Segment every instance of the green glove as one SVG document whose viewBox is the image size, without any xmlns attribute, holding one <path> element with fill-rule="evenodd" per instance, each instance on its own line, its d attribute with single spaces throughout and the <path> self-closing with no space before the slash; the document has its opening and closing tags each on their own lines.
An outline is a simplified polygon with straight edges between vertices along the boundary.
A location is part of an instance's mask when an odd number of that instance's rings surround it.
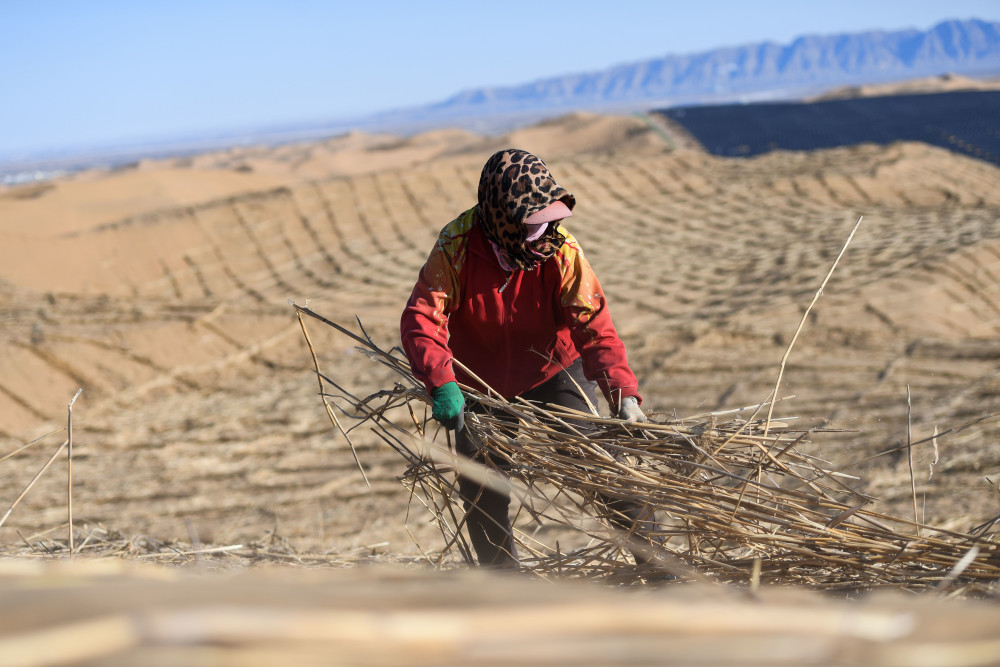
<svg viewBox="0 0 1000 667">
<path fill-rule="evenodd" d="M 464 397 L 456 382 L 449 382 L 432 390 L 433 405 L 432 416 L 448 429 L 454 430 L 465 404 Z"/>
</svg>

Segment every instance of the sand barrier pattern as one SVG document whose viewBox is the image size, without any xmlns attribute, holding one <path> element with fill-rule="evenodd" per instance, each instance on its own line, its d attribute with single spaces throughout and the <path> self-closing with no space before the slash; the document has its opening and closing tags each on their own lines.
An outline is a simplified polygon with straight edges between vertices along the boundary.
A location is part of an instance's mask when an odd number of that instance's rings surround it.
<svg viewBox="0 0 1000 667">
<path fill-rule="evenodd" d="M 93 428 L 90 448 L 81 448 L 82 503 L 94 521 L 117 521 L 140 530 L 187 533 L 182 518 L 192 518 L 209 542 L 279 530 L 310 545 L 336 530 L 361 544 L 380 533 L 405 550 L 413 545 L 398 527 L 397 463 L 377 438 L 359 433 L 359 446 L 377 490 L 370 493 L 354 475 L 345 443 L 329 434 L 315 405 L 287 300 L 312 300 L 315 308 L 347 317 L 360 313 L 373 334 L 392 342 L 400 309 L 439 228 L 472 202 L 481 161 L 472 156 L 432 161 L 420 167 L 317 180 L 119 220 L 47 242 L 47 252 L 68 266 L 67 282 L 3 275 L 5 329 L 0 366 L 0 443 L 12 450 L 83 383 L 81 436 Z M 917 143 L 886 147 L 858 146 L 807 154 L 777 153 L 744 160 L 725 160 L 694 152 L 589 155 L 548 160 L 560 179 L 582 202 L 571 226 L 603 282 L 651 411 L 684 414 L 757 401 L 767 392 L 787 337 L 854 219 L 863 213 L 866 223 L 816 310 L 787 375 L 797 415 L 805 424 L 826 419 L 863 433 L 838 435 L 831 460 L 857 459 L 891 448 L 906 435 L 906 384 L 917 407 L 913 428 L 923 436 L 999 409 L 997 292 L 1000 202 L 996 167 Z M 952 439 L 931 479 L 917 480 L 930 523 L 988 515 L 996 506 L 987 481 L 997 460 L 995 427 L 985 426 Z M 866 469 L 869 491 L 890 509 L 909 503 L 905 464 L 882 457 Z M 30 534 L 62 520 L 56 484 L 29 498 L 14 522 Z M 343 345 L 325 341 L 322 350 L 358 386 L 375 386 L 386 378 Z M 926 471 L 933 452 L 917 452 L 918 467 Z M 7 470 L 12 486 L 19 471 Z"/>
</svg>

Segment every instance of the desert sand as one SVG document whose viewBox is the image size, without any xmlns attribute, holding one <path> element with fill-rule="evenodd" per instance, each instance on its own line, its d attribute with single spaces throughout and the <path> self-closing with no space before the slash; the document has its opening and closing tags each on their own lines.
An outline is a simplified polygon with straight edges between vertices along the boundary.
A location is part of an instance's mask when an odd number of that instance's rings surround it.
<svg viewBox="0 0 1000 667">
<path fill-rule="evenodd" d="M 343 439 L 331 427 L 317 395 L 310 359 L 290 299 L 348 326 L 359 316 L 369 334 L 387 347 L 397 344 L 399 312 L 440 227 L 474 203 L 479 170 L 493 150 L 512 145 L 538 153 L 579 203 L 570 225 L 602 281 L 650 413 L 680 414 L 753 405 L 767 396 L 799 320 L 859 216 L 865 219 L 798 339 L 784 374 L 780 417 L 843 431 L 814 434 L 811 453 L 842 466 L 905 443 L 1000 411 L 1000 168 L 923 144 L 864 145 L 807 153 L 775 153 L 749 159 L 719 159 L 697 149 L 690 140 L 657 119 L 574 114 L 495 138 L 445 130 L 412 137 L 352 134 L 313 144 L 238 149 L 0 190 L 0 452 L 7 453 L 66 424 L 66 403 L 82 388 L 74 410 L 74 510 L 77 527 L 157 540 L 218 545 L 282 540 L 298 552 L 419 560 L 420 552 L 441 549 L 441 537 L 425 520 L 396 480 L 402 461 L 375 437 L 358 431 L 359 455 L 373 486 L 366 486 Z M 965 531 L 1000 513 L 1000 420 L 988 419 L 915 450 L 915 481 L 922 521 Z M 67 516 L 65 466 L 61 461 L 41 479 L 0 529 L 1 543 L 24 546 L 64 537 Z M 391 378 L 338 334 L 310 325 L 323 371 L 360 396 L 386 387 Z M 879 497 L 877 512 L 912 513 L 908 461 L 899 455 L 873 458 L 850 468 L 865 491 Z M 6 502 L 11 502 L 65 437 L 59 432 L 0 464 Z"/>
<path fill-rule="evenodd" d="M 837 88 L 811 98 L 809 101 L 815 101 L 886 95 L 935 93 L 942 92 L 993 90 L 1000 89 L 1000 78 L 975 78 L 949 73 L 937 76 L 914 79 L 903 82 L 892 82 L 854 86 L 848 86 Z"/>
</svg>

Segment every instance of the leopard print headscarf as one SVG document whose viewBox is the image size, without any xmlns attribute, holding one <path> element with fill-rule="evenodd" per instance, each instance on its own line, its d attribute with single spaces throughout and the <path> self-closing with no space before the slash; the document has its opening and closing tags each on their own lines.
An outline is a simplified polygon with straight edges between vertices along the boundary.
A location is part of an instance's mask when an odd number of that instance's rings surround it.
<svg viewBox="0 0 1000 667">
<path fill-rule="evenodd" d="M 509 264 L 523 270 L 532 270 L 540 262 L 554 255 L 565 241 L 565 237 L 556 231 L 557 224 L 550 224 L 541 238 L 526 244 L 527 228 L 522 223 L 527 217 L 560 199 L 571 209 L 575 206 L 575 197 L 556 183 L 543 161 L 531 153 L 517 149 L 507 149 L 495 153 L 484 166 L 479 183 L 477 213 L 485 234 L 504 254 Z"/>
</svg>

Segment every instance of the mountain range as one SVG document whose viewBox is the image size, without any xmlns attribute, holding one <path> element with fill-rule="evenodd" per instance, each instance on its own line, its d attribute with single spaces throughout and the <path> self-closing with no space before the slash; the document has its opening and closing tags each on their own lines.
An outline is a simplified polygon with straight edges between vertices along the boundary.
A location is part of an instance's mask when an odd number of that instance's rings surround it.
<svg viewBox="0 0 1000 667">
<path fill-rule="evenodd" d="M 547 78 L 515 86 L 470 89 L 431 106 L 398 110 L 373 117 L 381 121 L 424 121 L 479 118 L 574 109 L 606 111 L 741 101 L 745 102 L 802 97 L 838 86 L 868 84 L 949 73 L 986 76 L 1000 74 L 1000 23 L 972 19 L 944 21 L 927 30 L 873 31 L 850 34 L 801 36 L 785 46 L 770 42 L 723 48 L 687 55 L 669 55 L 594 71 Z"/>
</svg>

